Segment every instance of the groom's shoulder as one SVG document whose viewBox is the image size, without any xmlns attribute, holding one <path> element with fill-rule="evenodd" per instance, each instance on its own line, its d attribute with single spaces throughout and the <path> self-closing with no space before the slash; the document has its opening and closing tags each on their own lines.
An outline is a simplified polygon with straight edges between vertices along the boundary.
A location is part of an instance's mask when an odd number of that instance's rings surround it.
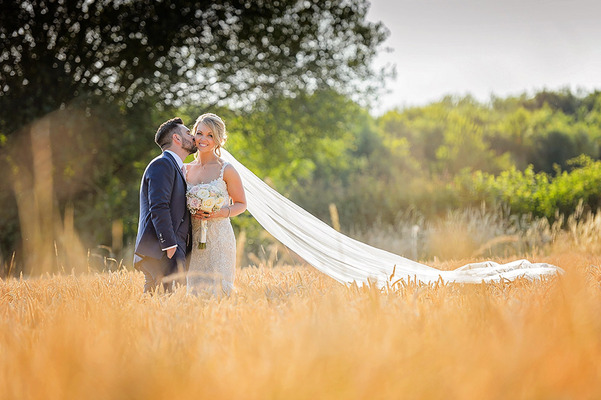
<svg viewBox="0 0 601 400">
<path fill-rule="evenodd" d="M 161 154 L 150 161 L 146 168 L 146 172 L 152 171 L 155 170 L 167 168 L 171 168 L 173 166 L 171 161 L 163 154 Z"/>
<path fill-rule="evenodd" d="M 162 153 L 149 162 L 148 166 L 154 165 L 158 165 L 156 166 L 163 165 L 169 165 L 172 163 L 171 162 L 166 154 Z"/>
</svg>

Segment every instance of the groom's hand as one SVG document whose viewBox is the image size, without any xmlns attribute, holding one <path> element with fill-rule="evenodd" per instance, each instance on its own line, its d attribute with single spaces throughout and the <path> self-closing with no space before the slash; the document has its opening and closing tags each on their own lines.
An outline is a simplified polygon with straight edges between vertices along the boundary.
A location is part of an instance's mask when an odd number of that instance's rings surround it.
<svg viewBox="0 0 601 400">
<path fill-rule="evenodd" d="M 173 247 L 173 248 L 166 250 L 166 254 L 169 259 L 171 259 L 174 255 L 176 251 L 177 247 Z"/>
</svg>

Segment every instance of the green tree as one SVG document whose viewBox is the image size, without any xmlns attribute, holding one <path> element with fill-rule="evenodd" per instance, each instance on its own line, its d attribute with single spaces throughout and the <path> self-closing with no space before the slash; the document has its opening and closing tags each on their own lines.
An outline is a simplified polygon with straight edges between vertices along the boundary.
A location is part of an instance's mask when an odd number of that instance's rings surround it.
<svg viewBox="0 0 601 400">
<path fill-rule="evenodd" d="M 124 219 L 125 234 L 131 239 L 136 229 L 138 182 L 144 166 L 158 151 L 152 140 L 156 127 L 186 104 L 194 104 L 197 112 L 190 112 L 190 119 L 207 110 L 230 108 L 243 115 L 269 107 L 270 99 L 301 98 L 319 90 L 351 93 L 359 99 L 372 90 L 377 90 L 387 70 L 374 71 L 370 63 L 388 33 L 383 25 L 365 20 L 369 2 L 362 0 L 335 2 L 283 0 L 275 2 L 242 1 L 58 0 L 0 1 L 0 153 L 0 169 L 33 179 L 34 172 L 29 164 L 38 141 L 31 136 L 39 118 L 50 114 L 48 129 L 51 163 L 47 167 L 52 173 L 54 189 L 64 189 L 52 200 L 60 211 L 73 205 L 77 224 L 89 233 L 89 243 L 111 244 L 110 222 Z M 0 235 L 1 250 L 5 256 L 13 250 L 18 234 L 14 196 L 2 202 L 11 208 Z M 2 193 L 13 191 L 14 183 L 10 178 L 0 182 Z M 303 130 L 295 133 L 302 142 Z"/>
<path fill-rule="evenodd" d="M 102 0 L 28 1 L 0 0 L 0 39 L 3 44 L 0 54 L 0 131 L 9 134 L 35 119 L 69 103 L 83 94 L 95 94 L 129 107 L 146 96 L 165 104 L 180 104 L 183 97 L 207 104 L 227 99 L 231 101 L 252 101 L 277 93 L 295 93 L 300 89 L 333 86 L 352 92 L 352 82 L 376 82 L 370 62 L 387 33 L 382 24 L 368 22 L 365 18 L 369 2 L 363 1 L 335 2 L 283 0 L 276 2 L 241 1 L 173 0 L 160 1 L 142 0 L 124 1 Z"/>
</svg>

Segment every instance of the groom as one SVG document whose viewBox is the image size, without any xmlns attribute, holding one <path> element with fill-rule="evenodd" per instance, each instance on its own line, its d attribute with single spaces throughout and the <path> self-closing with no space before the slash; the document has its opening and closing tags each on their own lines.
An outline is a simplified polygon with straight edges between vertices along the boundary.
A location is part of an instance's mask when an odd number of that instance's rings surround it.
<svg viewBox="0 0 601 400">
<path fill-rule="evenodd" d="M 158 290 L 160 284 L 166 292 L 172 290 L 178 274 L 180 278 L 184 275 L 186 255 L 190 241 L 190 215 L 186 206 L 186 183 L 182 168 L 184 158 L 197 151 L 193 136 L 180 118 L 174 118 L 163 123 L 156 132 L 155 141 L 163 152 L 149 163 L 142 178 L 140 192 L 140 212 L 134 259 L 134 267 L 144 273 L 145 277 L 144 293 Z"/>
</svg>

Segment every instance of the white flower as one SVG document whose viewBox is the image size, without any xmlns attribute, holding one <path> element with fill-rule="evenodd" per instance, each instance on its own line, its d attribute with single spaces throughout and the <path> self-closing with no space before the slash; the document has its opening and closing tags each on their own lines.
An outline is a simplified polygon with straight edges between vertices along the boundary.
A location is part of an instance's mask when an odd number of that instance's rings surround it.
<svg viewBox="0 0 601 400">
<path fill-rule="evenodd" d="M 202 206 L 200 208 L 202 211 L 211 212 L 215 206 L 216 204 L 216 199 L 213 197 L 209 197 L 205 199 L 204 198 Z"/>
<path fill-rule="evenodd" d="M 189 197 L 188 200 L 188 208 L 194 210 L 198 209 L 201 205 L 201 201 L 198 198 L 194 197 Z"/>
<path fill-rule="evenodd" d="M 219 209 L 223 207 L 225 203 L 225 197 L 220 196 L 217 198 L 216 207 Z"/>
<path fill-rule="evenodd" d="M 196 194 L 197 197 L 204 200 L 204 199 L 208 199 L 210 196 L 210 195 L 209 191 L 205 188 L 203 188 L 199 187 L 199 189 Z"/>
</svg>

